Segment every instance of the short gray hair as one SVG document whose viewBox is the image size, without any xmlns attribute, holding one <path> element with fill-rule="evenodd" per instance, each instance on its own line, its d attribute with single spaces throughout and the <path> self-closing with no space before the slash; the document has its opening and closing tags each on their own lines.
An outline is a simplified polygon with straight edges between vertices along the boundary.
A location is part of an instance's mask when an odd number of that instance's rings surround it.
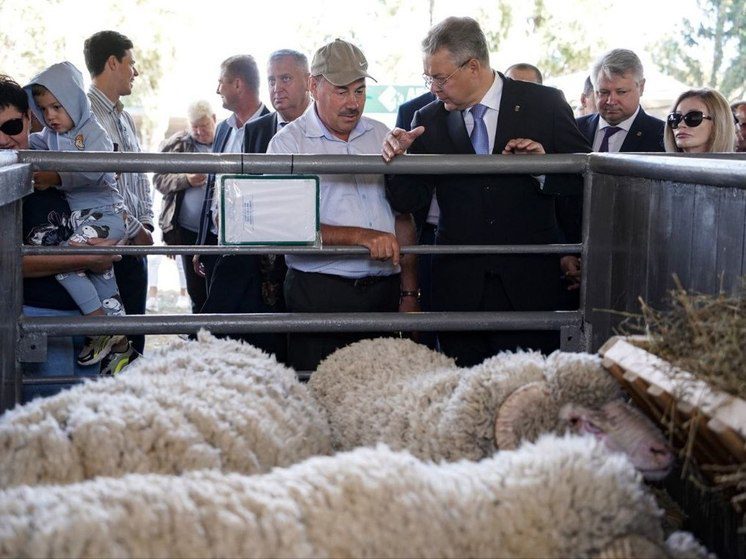
<svg viewBox="0 0 746 559">
<path fill-rule="evenodd" d="M 289 49 L 282 49 L 272 52 L 267 63 L 270 64 L 276 61 L 287 57 L 292 59 L 296 65 L 306 73 L 309 73 L 309 65 L 307 56 L 304 54 L 295 50 Z"/>
<path fill-rule="evenodd" d="M 730 106 L 731 110 L 735 112 L 740 106 L 745 105 L 746 105 L 746 100 L 740 100 L 733 102 Z"/>
<path fill-rule="evenodd" d="M 422 42 L 423 55 L 431 56 L 441 49 L 445 48 L 452 54 L 456 63 L 464 63 L 473 58 L 478 60 L 483 64 L 489 67 L 489 53 L 486 38 L 477 21 L 469 17 L 449 17 L 432 27 Z"/>
<path fill-rule="evenodd" d="M 608 78 L 615 76 L 621 76 L 628 73 L 632 73 L 638 85 L 644 78 L 643 66 L 639 58 L 633 51 L 626 49 L 614 49 L 609 51 L 596 60 L 591 69 L 590 77 L 595 89 L 598 82 L 598 77 L 601 72 Z"/>
<path fill-rule="evenodd" d="M 211 118 L 215 113 L 209 101 L 205 100 L 199 100 L 190 104 L 187 109 L 187 116 L 190 124 L 196 122 L 205 117 Z"/>
</svg>

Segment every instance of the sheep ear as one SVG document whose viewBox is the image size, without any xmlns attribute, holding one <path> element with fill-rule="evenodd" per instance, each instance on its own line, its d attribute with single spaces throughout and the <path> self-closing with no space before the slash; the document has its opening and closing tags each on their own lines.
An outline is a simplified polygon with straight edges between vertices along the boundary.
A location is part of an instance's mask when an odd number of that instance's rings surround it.
<svg viewBox="0 0 746 559">
<path fill-rule="evenodd" d="M 643 536 L 634 534 L 617 538 L 603 548 L 598 554 L 594 556 L 597 559 L 636 559 L 642 557 L 654 559 L 667 559 L 669 556 L 664 549 L 647 538 Z"/>
<path fill-rule="evenodd" d="M 498 409 L 495 421 L 495 444 L 498 449 L 503 450 L 516 449 L 529 430 L 535 431 L 535 429 L 525 429 L 526 425 L 536 423 L 538 409 L 543 409 L 550 400 L 549 385 L 545 382 L 532 382 L 517 389 L 506 398 Z"/>
</svg>

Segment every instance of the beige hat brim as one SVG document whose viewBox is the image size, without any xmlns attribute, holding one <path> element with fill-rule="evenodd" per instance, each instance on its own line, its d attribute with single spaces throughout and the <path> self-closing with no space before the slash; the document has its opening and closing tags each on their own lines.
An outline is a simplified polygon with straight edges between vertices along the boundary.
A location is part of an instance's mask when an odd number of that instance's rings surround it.
<svg viewBox="0 0 746 559">
<path fill-rule="evenodd" d="M 377 83 L 377 80 L 364 71 L 360 70 L 361 71 L 348 71 L 340 72 L 322 73 L 321 75 L 332 84 L 336 86 L 345 86 L 358 80 L 364 78 L 368 78 Z"/>
</svg>

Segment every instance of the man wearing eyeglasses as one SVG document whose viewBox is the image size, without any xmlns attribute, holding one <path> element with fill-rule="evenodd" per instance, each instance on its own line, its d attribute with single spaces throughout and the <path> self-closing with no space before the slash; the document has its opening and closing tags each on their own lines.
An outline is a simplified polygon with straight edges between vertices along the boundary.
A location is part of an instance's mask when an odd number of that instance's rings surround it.
<svg viewBox="0 0 746 559">
<path fill-rule="evenodd" d="M 579 128 L 593 146 L 593 151 L 604 152 L 665 152 L 663 143 L 664 122 L 646 113 L 640 105 L 640 98 L 644 92 L 645 81 L 642 64 L 638 56 L 632 51 L 625 49 L 613 49 L 600 57 L 592 67 L 590 76 L 593 84 L 598 113 L 579 117 L 577 121 Z"/>
<path fill-rule="evenodd" d="M 736 149 L 737 152 L 746 152 L 746 100 L 742 100 L 731 104 L 731 108 L 735 117 L 737 142 Z"/>
<path fill-rule="evenodd" d="M 386 162 L 407 151 L 414 154 L 530 154 L 586 152 L 591 149 L 577 128 L 572 112 L 558 90 L 527 82 L 507 79 L 490 67 L 486 38 L 475 19 L 450 17 L 432 28 L 423 42 L 425 82 L 438 99 L 415 113 L 412 132 L 395 129 L 384 139 L 383 156 Z M 581 188 L 579 177 L 546 176 L 543 186 L 537 178 L 527 174 L 491 175 L 412 175 L 389 176 L 388 194 L 394 210 L 411 213 L 429 204 L 434 188 L 440 207 L 436 244 L 540 244 L 579 240 L 579 221 L 564 203 L 559 211 L 558 198 L 548 192 L 565 192 L 578 197 Z M 432 308 L 437 311 L 543 311 L 557 309 L 560 290 L 561 265 L 565 274 L 579 270 L 577 258 L 540 255 L 463 255 L 435 255 L 432 266 Z M 518 347 L 550 351 L 560 346 L 557 332 L 517 331 L 488 332 L 442 332 L 438 334 L 443 351 L 463 366 L 471 366 L 502 350 L 514 350 Z"/>
</svg>

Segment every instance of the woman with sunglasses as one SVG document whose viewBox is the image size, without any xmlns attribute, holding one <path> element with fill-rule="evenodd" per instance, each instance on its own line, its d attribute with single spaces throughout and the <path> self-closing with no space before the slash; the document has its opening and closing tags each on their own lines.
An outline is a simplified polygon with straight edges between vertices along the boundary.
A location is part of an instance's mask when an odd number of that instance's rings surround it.
<svg viewBox="0 0 746 559">
<path fill-rule="evenodd" d="M 24 256 L 22 261 L 23 281 L 23 314 L 27 316 L 79 316 L 80 312 L 72 299 L 55 279 L 55 274 L 84 269 L 102 273 L 111 267 L 113 261 L 120 258 L 115 255 L 47 255 L 41 256 Z M 57 245 L 72 233 L 69 223 L 70 209 L 62 193 L 55 189 L 35 190 L 23 199 L 23 238 L 25 244 L 44 245 Z M 19 84 L 7 76 L 0 75 L 0 149 L 21 150 L 29 149 L 30 117 L 28 97 Z M 59 376 L 88 376 L 97 374 L 76 364 L 76 356 L 82 348 L 82 338 L 50 337 L 47 341 L 47 361 L 40 363 L 22 363 L 23 375 L 48 377 Z M 52 395 L 66 386 L 62 384 L 23 385 L 22 402 L 34 397 Z"/>
<path fill-rule="evenodd" d="M 664 135 L 664 144 L 667 152 L 702 153 L 727 152 L 734 151 L 736 138 L 733 123 L 733 116 L 727 101 L 719 92 L 708 88 L 688 90 L 681 94 L 674 104 L 672 112 L 668 115 Z"/>
</svg>

